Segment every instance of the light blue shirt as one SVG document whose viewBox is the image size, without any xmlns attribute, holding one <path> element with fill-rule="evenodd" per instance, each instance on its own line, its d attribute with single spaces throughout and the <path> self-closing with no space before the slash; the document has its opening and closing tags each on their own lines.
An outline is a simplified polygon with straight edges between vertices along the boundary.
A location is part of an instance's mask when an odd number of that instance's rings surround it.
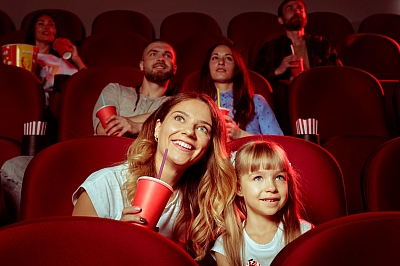
<svg viewBox="0 0 400 266">
<path fill-rule="evenodd" d="M 252 120 L 248 123 L 246 127 L 246 131 L 252 134 L 257 135 L 263 134 L 264 135 L 283 135 L 283 133 L 270 106 L 263 96 L 256 93 L 253 98 L 254 103 L 255 107 L 255 114 Z M 231 90 L 227 92 L 220 92 L 220 96 L 221 106 L 227 108 L 231 110 L 230 115 L 233 119 L 235 111 L 233 108 L 233 91 Z"/>
</svg>

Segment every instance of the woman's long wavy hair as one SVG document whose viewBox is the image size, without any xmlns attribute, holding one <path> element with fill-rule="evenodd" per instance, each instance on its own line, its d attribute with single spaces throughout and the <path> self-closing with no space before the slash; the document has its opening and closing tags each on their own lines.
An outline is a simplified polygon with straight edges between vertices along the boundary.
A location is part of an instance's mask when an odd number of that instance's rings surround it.
<svg viewBox="0 0 400 266">
<path fill-rule="evenodd" d="M 223 226 L 223 214 L 228 213 L 234 213 L 233 202 L 235 194 L 235 185 L 228 176 L 236 175 L 230 163 L 227 150 L 227 135 L 224 121 L 219 112 L 218 108 L 212 99 L 205 94 L 191 93 L 182 93 L 168 99 L 146 120 L 137 138 L 129 148 L 127 162 L 129 166 L 128 177 L 125 187 L 127 191 L 127 199 L 130 203 L 135 195 L 137 179 L 141 176 L 156 176 L 155 157 L 157 146 L 154 136 L 156 122 L 159 118 L 162 123 L 173 107 L 182 102 L 192 100 L 198 100 L 206 103 L 209 107 L 212 123 L 211 141 L 208 149 L 202 159 L 189 167 L 180 178 L 175 188 L 181 193 L 181 209 L 174 225 L 173 233 L 175 240 L 185 243 L 187 251 L 197 260 L 201 260 L 205 256 L 216 237 L 217 228 Z M 185 239 L 180 239 L 181 235 L 185 235 Z"/>
<path fill-rule="evenodd" d="M 209 65 L 212 54 L 216 47 L 223 45 L 227 46 L 231 50 L 235 65 L 233 80 L 233 98 L 234 120 L 241 129 L 245 130 L 247 125 L 253 118 L 255 114 L 255 108 L 253 100 L 254 92 L 254 86 L 250 79 L 248 71 L 242 58 L 240 53 L 233 44 L 227 42 L 225 43 L 220 43 L 212 47 L 208 52 L 201 69 L 200 87 L 200 91 L 209 95 L 211 98 L 216 99 L 217 93 L 216 87 L 210 73 Z"/>
<path fill-rule="evenodd" d="M 273 141 L 267 140 L 261 140 L 259 141 L 253 141 L 245 144 L 237 151 L 235 159 L 235 169 L 237 177 L 237 189 L 240 185 L 240 177 L 261 169 L 272 170 L 279 170 L 287 173 L 288 191 L 288 198 L 286 203 L 275 215 L 275 220 L 278 226 L 282 221 L 285 241 L 285 246 L 301 234 L 300 227 L 300 218 L 302 217 L 303 209 L 300 197 L 298 179 L 298 175 L 291 165 L 283 148 Z M 235 226 L 230 227 L 223 237 L 223 243 L 228 260 L 232 266 L 244 265 L 242 260 L 244 248 L 243 231 L 242 221 L 247 215 L 247 210 L 243 197 L 236 196 L 235 201 L 235 205 L 237 210 L 237 214 L 226 218 L 230 224 L 236 222 Z"/>
<path fill-rule="evenodd" d="M 46 12 L 39 12 L 33 17 L 28 26 L 25 38 L 25 43 L 28 44 L 32 45 L 36 45 L 35 27 L 39 18 L 44 15 L 51 17 L 55 25 L 56 30 L 55 39 L 59 38 L 59 32 L 56 21 L 52 15 Z M 53 48 L 51 42 L 50 47 L 50 54 L 57 56 L 59 56 L 58 54 Z"/>
</svg>

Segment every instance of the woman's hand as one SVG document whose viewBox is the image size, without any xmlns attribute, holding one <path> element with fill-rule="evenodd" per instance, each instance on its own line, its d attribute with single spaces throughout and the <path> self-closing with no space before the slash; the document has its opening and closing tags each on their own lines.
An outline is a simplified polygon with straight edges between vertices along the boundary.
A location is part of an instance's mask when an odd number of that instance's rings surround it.
<svg viewBox="0 0 400 266">
<path fill-rule="evenodd" d="M 79 55 L 77 47 L 68 39 L 66 38 L 62 38 L 62 41 L 64 45 L 70 48 L 72 54 L 71 59 L 71 60 L 78 69 L 79 70 L 85 69 L 86 67 Z"/>
<path fill-rule="evenodd" d="M 230 140 L 236 139 L 242 137 L 245 131 L 239 128 L 235 121 L 229 116 L 226 115 L 224 116 L 227 128 L 228 133 Z"/>
<path fill-rule="evenodd" d="M 123 221 L 132 223 L 136 223 L 143 224 L 143 225 L 147 224 L 147 220 L 139 215 L 140 211 L 141 213 L 141 208 L 138 206 L 131 206 L 123 209 L 122 214 L 122 216 L 120 220 Z"/>
</svg>

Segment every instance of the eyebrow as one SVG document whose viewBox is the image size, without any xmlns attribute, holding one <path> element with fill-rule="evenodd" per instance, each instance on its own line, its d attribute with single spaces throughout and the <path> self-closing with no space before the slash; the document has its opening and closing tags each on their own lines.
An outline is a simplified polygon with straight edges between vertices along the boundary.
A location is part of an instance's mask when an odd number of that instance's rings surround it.
<svg viewBox="0 0 400 266">
<path fill-rule="evenodd" d="M 213 53 L 211 54 L 213 55 L 220 55 L 220 53 L 215 52 Z M 233 56 L 233 54 L 227 53 L 225 55 Z"/>
<path fill-rule="evenodd" d="M 175 111 L 171 114 L 178 113 L 179 113 L 187 117 L 191 117 L 185 112 L 181 111 Z M 199 122 L 207 125 L 211 128 L 212 128 L 212 125 L 209 123 L 203 120 L 199 120 Z"/>
</svg>

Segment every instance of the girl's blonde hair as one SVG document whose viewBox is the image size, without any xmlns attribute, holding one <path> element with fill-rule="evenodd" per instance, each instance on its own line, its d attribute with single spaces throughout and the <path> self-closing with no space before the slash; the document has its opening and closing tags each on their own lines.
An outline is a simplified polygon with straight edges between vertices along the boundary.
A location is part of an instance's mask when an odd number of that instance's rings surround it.
<svg viewBox="0 0 400 266">
<path fill-rule="evenodd" d="M 190 100 L 197 100 L 202 101 L 208 105 L 211 114 L 212 128 L 210 145 L 202 159 L 190 166 L 180 178 L 175 189 L 181 193 L 181 209 L 174 225 L 173 233 L 175 240 L 185 243 L 187 251 L 193 255 L 196 260 L 201 260 L 205 256 L 216 237 L 216 228 L 223 225 L 223 216 L 226 212 L 231 215 L 234 211 L 232 202 L 235 194 L 235 183 L 228 177 L 236 175 L 230 162 L 227 147 L 227 133 L 224 120 L 219 113 L 218 108 L 210 97 L 204 94 L 192 93 L 182 93 L 170 98 L 165 102 L 146 120 L 138 137 L 129 148 L 127 162 L 129 166 L 127 180 L 125 187 L 127 194 L 127 199 L 130 203 L 135 195 L 137 179 L 141 176 L 156 176 L 155 157 L 157 146 L 154 136 L 156 122 L 159 118 L 162 123 L 173 107 L 182 102 Z M 180 239 L 180 235 L 185 235 L 185 239 Z"/>
<path fill-rule="evenodd" d="M 276 143 L 270 140 L 260 140 L 247 143 L 238 149 L 234 162 L 237 178 L 237 189 L 240 185 L 239 181 L 239 177 L 261 169 L 270 170 L 279 170 L 287 173 L 288 191 L 288 199 L 286 203 L 276 214 L 276 221 L 277 225 L 282 221 L 285 241 L 285 246 L 301 234 L 300 227 L 301 210 L 302 206 L 299 193 L 298 176 L 297 172 L 293 169 L 283 148 Z M 232 266 L 243 265 L 242 261 L 244 249 L 243 230 L 242 221 L 247 215 L 246 205 L 242 197 L 236 196 L 235 203 L 237 214 L 233 216 L 225 216 L 225 223 L 230 225 L 228 229 L 223 236 L 223 243 L 227 258 Z M 234 225 L 233 221 L 237 222 Z M 240 242 L 240 247 L 237 246 Z"/>
</svg>

